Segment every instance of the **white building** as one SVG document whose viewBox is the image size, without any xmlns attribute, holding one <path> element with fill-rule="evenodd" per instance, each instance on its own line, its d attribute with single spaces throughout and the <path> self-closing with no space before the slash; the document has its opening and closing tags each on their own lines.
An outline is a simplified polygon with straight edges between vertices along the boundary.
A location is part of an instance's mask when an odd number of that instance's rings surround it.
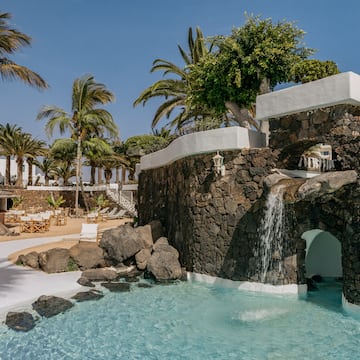
<svg viewBox="0 0 360 360">
<path fill-rule="evenodd" d="M 2 156 L 0 159 L 0 184 L 3 184 L 6 170 L 6 159 Z M 15 181 L 16 180 L 17 174 L 17 164 L 15 159 L 11 159 L 10 171 L 11 179 L 12 177 Z M 28 175 L 28 165 L 26 161 L 24 161 L 22 174 L 23 172 L 23 185 L 25 186 L 27 185 Z M 33 165 L 33 177 L 35 182 L 36 177 L 35 174 L 36 167 L 37 166 Z"/>
</svg>

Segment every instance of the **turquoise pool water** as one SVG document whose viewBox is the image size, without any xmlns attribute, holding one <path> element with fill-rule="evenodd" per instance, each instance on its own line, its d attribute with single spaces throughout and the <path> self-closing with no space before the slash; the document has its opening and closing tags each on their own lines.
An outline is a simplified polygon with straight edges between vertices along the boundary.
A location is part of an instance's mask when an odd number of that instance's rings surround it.
<svg viewBox="0 0 360 360">
<path fill-rule="evenodd" d="M 298 300 L 293 297 L 276 296 L 245 292 L 197 283 L 180 283 L 172 285 L 139 288 L 133 283 L 131 293 L 108 293 L 102 300 L 79 303 L 68 312 L 49 319 L 42 319 L 33 330 L 27 333 L 17 333 L 0 325 L 0 359 L 42 360 L 77 359 L 258 359 L 358 359 L 360 348 L 360 321 L 349 317 L 341 311 L 341 295 L 340 284 L 333 283 L 321 285 L 321 289 L 310 294 L 307 300 Z"/>
</svg>

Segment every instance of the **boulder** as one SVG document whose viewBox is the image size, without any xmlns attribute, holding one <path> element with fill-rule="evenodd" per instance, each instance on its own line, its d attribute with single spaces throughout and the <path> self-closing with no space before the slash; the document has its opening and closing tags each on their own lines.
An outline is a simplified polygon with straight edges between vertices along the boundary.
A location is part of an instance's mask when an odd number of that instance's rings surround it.
<svg viewBox="0 0 360 360">
<path fill-rule="evenodd" d="M 137 268 L 141 270 L 145 270 L 146 268 L 147 263 L 151 256 L 151 251 L 148 249 L 141 249 L 135 256 L 136 264 Z"/>
<path fill-rule="evenodd" d="M 75 305 L 70 301 L 59 297 L 42 295 L 32 304 L 32 308 L 40 315 L 48 318 L 64 312 Z"/>
<path fill-rule="evenodd" d="M 113 282 L 110 282 L 106 283 L 101 283 L 101 287 L 102 286 L 108 289 L 109 291 L 114 292 L 126 292 L 130 291 L 130 285 L 129 283 Z"/>
<path fill-rule="evenodd" d="M 275 169 L 274 169 L 272 174 L 268 175 L 264 180 L 264 185 L 269 189 L 279 182 L 284 179 L 289 179 L 290 177 L 280 172 L 279 170 Z"/>
<path fill-rule="evenodd" d="M 89 242 L 81 242 L 77 244 L 70 248 L 69 252 L 70 256 L 81 270 L 83 270 L 101 267 L 105 267 L 106 263 L 104 257 L 104 253 L 102 249 L 95 243 Z"/>
<path fill-rule="evenodd" d="M 71 298 L 74 299 L 78 302 L 86 301 L 91 300 L 98 300 L 102 298 L 104 296 L 102 292 L 97 290 L 90 290 L 88 291 L 80 292 L 76 294 Z"/>
<path fill-rule="evenodd" d="M 139 226 L 135 228 L 134 229 L 135 233 L 142 242 L 143 244 L 143 248 L 151 249 L 153 245 L 153 242 L 152 229 L 150 225 L 145 225 L 143 226 Z"/>
<path fill-rule="evenodd" d="M 152 238 L 154 242 L 161 237 L 164 236 L 164 230 L 162 225 L 160 221 L 158 220 L 154 220 L 149 223 L 149 224 L 151 228 Z"/>
<path fill-rule="evenodd" d="M 157 239 L 153 246 L 153 250 L 156 251 L 157 247 L 161 246 L 162 245 L 169 245 L 168 240 L 166 237 L 161 237 Z"/>
<path fill-rule="evenodd" d="M 35 325 L 35 321 L 33 317 L 30 313 L 26 312 L 9 312 L 6 317 L 6 319 L 5 324 L 10 328 L 16 331 L 21 331 L 25 332 L 31 330 Z"/>
<path fill-rule="evenodd" d="M 88 287 L 95 287 L 95 283 L 94 285 L 90 280 L 83 276 L 82 276 L 77 280 L 77 284 L 78 283 L 83 286 Z"/>
<path fill-rule="evenodd" d="M 114 229 L 110 229 L 104 232 L 99 246 L 104 249 L 107 257 L 120 263 L 132 257 L 141 250 L 152 246 L 151 227 L 149 226 L 134 228 L 130 224 L 125 224 Z"/>
<path fill-rule="evenodd" d="M 5 225 L 1 223 L 0 224 L 0 236 L 16 236 L 20 234 L 18 233 L 17 233 L 13 230 L 11 230 Z"/>
<path fill-rule="evenodd" d="M 180 279 L 182 276 L 182 271 L 181 266 L 178 259 L 178 254 L 177 250 L 173 248 L 175 251 L 168 249 L 172 247 L 169 245 L 161 245 L 161 247 L 154 251 L 151 257 L 148 262 L 147 266 L 147 270 L 154 276 L 156 280 L 161 281 Z"/>
<path fill-rule="evenodd" d="M 44 271 L 48 273 L 54 273 L 63 272 L 67 271 L 67 269 L 70 257 L 68 249 L 59 248 L 55 248 L 49 250 L 45 252 L 41 252 L 39 255 L 39 262 L 40 268 Z"/>
<path fill-rule="evenodd" d="M 20 255 L 17 261 L 17 263 L 19 262 L 23 264 L 24 266 L 28 266 L 35 269 L 39 269 L 39 254 L 36 252 L 34 251 L 24 255 Z"/>
<path fill-rule="evenodd" d="M 90 281 L 110 281 L 114 280 L 118 278 L 118 274 L 115 270 L 104 268 L 99 268 L 97 269 L 89 269 L 82 272 L 82 276 Z"/>
<path fill-rule="evenodd" d="M 299 187 L 298 192 L 298 196 L 302 199 L 306 198 L 309 199 L 314 199 L 319 196 L 326 194 L 332 193 L 338 190 L 342 187 L 349 184 L 357 182 L 357 175 L 356 171 L 352 170 L 346 171 L 340 171 L 323 173 L 319 175 L 309 179 L 303 184 Z"/>
<path fill-rule="evenodd" d="M 154 251 L 169 252 L 174 254 L 174 257 L 175 255 L 178 260 L 179 256 L 179 252 L 172 246 L 168 244 L 164 243 L 158 243 L 160 244 L 156 244 Z"/>
</svg>

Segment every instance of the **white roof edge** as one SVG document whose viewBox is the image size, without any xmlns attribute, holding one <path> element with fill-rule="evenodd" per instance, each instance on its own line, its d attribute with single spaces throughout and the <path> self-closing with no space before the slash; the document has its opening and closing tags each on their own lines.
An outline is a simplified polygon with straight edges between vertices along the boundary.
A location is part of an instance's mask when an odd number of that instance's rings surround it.
<svg viewBox="0 0 360 360">
<path fill-rule="evenodd" d="M 299 112 L 307 111 L 341 104 L 360 105 L 360 75 L 353 72 L 346 72 L 327 77 L 322 79 L 299 85 L 294 86 L 258 96 L 256 100 L 256 120 L 266 120 L 270 118 L 275 118 Z"/>
</svg>

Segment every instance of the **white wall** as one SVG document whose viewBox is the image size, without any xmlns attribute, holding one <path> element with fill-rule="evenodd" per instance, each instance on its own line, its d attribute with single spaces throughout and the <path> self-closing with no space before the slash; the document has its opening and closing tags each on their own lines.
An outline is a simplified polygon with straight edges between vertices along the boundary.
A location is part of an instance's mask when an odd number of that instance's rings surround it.
<svg viewBox="0 0 360 360">
<path fill-rule="evenodd" d="M 10 168 L 10 172 L 11 176 L 16 176 L 17 174 L 17 164 L 15 159 L 11 159 Z M 1 176 L 5 176 L 6 166 L 6 159 L 4 158 L 0 158 L 0 174 Z M 24 161 L 23 168 L 23 177 L 24 185 L 28 184 L 27 183 L 28 169 L 28 165 L 26 161 Z M 36 168 L 34 164 L 33 169 L 33 174 L 35 180 L 35 170 Z"/>
<path fill-rule="evenodd" d="M 320 275 L 324 277 L 342 277 L 341 249 L 341 245 L 337 238 L 328 232 L 317 229 L 305 232 L 301 237 L 306 240 L 306 257 L 305 261 L 306 275 L 308 277 L 315 275 Z"/>
<path fill-rule="evenodd" d="M 308 83 L 294 86 L 262 95 L 258 96 L 256 100 L 256 120 L 265 120 L 271 118 L 275 118 L 286 115 L 339 104 L 345 104 L 360 105 L 360 76 L 352 72 L 345 72 Z"/>
<path fill-rule="evenodd" d="M 246 148 L 261 148 L 266 146 L 266 137 L 263 133 L 247 129 L 242 127 L 235 126 L 233 127 L 222 128 L 194 133 L 182 136 L 173 141 L 169 146 L 161 150 L 141 157 L 140 166 L 140 171 L 163 166 L 171 163 L 179 159 L 184 157 L 202 153 L 209 153 L 213 152 L 239 149 Z"/>
</svg>

